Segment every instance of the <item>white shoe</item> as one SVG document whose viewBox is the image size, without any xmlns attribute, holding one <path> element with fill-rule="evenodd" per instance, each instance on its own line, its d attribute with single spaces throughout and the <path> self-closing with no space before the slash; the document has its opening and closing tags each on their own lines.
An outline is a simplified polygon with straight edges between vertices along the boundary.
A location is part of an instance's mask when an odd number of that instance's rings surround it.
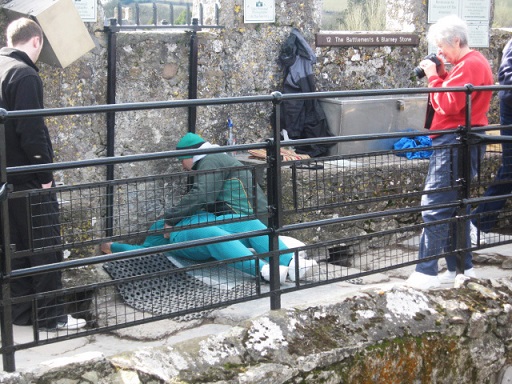
<svg viewBox="0 0 512 384">
<path fill-rule="evenodd" d="M 453 284 L 455 281 L 456 275 L 456 271 L 451 272 L 453 271 L 446 270 L 446 271 L 439 275 L 439 280 L 441 284 Z M 469 269 L 464 271 L 464 276 L 474 278 L 476 278 L 476 274 L 474 268 Z"/>
<path fill-rule="evenodd" d="M 446 270 L 446 271 L 438 275 L 439 280 L 440 284 L 453 284 L 455 280 L 456 275 L 456 271 L 452 271 Z"/>
<path fill-rule="evenodd" d="M 270 282 L 270 268 L 269 264 L 265 264 L 261 269 L 260 273 L 263 280 L 269 282 Z M 280 283 L 283 284 L 285 283 L 289 268 L 285 266 L 280 265 L 279 267 Z"/>
<path fill-rule="evenodd" d="M 498 234 L 489 232 L 489 233 L 479 230 L 471 221 L 470 226 L 470 236 L 472 245 L 479 245 L 490 244 L 499 239 L 502 240 L 507 240 L 503 237 Z"/>
<path fill-rule="evenodd" d="M 418 272 L 414 271 L 405 282 L 406 285 L 413 288 L 426 290 L 429 289 L 436 288 L 440 286 L 440 281 L 437 275 L 433 276 Z"/>
<path fill-rule="evenodd" d="M 39 328 L 40 331 L 55 332 L 60 331 L 64 331 L 77 330 L 86 326 L 86 320 L 84 319 L 79 318 L 75 318 L 70 315 L 67 315 L 67 319 L 66 322 L 58 322 L 56 326 L 54 328 L 42 327 Z"/>
<path fill-rule="evenodd" d="M 305 259 L 298 256 L 298 278 L 299 280 L 304 277 L 307 272 L 313 267 L 318 265 L 315 260 Z M 292 258 L 289 264 L 288 274 L 291 281 L 297 281 L 296 270 L 296 265 L 295 258 Z"/>
<path fill-rule="evenodd" d="M 464 275 L 471 278 L 477 278 L 476 273 L 474 269 L 475 268 L 471 268 L 469 269 L 468 269 L 464 271 Z"/>
<path fill-rule="evenodd" d="M 288 236 L 284 236 L 282 235 L 278 237 L 287 248 L 297 248 L 305 246 L 305 243 L 295 238 Z M 299 250 L 298 253 L 298 257 L 306 258 L 307 256 L 306 251 L 304 250 Z"/>
<path fill-rule="evenodd" d="M 65 323 L 57 323 L 56 329 L 59 330 L 76 330 L 82 328 L 86 326 L 86 322 L 85 319 L 77 318 L 72 317 L 71 315 L 67 315 L 67 322 Z"/>
<path fill-rule="evenodd" d="M 480 232 L 478 228 L 471 222 L 470 223 L 470 232 L 471 244 L 474 245 L 478 245 L 479 233 Z M 486 241 L 484 236 L 481 236 L 480 239 L 480 244 L 486 244 Z"/>
</svg>

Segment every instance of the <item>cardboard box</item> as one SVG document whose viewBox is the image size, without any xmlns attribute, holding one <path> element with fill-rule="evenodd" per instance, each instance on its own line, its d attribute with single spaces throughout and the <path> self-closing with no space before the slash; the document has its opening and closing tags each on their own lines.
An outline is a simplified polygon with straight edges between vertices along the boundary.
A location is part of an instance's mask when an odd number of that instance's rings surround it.
<svg viewBox="0 0 512 384">
<path fill-rule="evenodd" d="M 11 21 L 21 17 L 30 17 L 36 21 L 41 27 L 44 33 L 44 45 L 39 60 L 58 67 L 65 68 L 91 50 L 95 45 L 76 8 L 73 0 L 14 0 L 9 3 L 4 5 L 3 7 L 9 20 Z"/>
</svg>

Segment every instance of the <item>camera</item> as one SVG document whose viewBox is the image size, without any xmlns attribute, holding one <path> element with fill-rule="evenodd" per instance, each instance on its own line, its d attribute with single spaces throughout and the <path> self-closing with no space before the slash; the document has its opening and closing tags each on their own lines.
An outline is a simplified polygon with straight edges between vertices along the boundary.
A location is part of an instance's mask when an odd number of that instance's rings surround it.
<svg viewBox="0 0 512 384">
<path fill-rule="evenodd" d="M 429 60 L 435 63 L 438 71 L 441 64 L 441 63 L 439 59 L 436 54 L 432 53 L 423 58 L 425 59 L 423 60 Z M 414 68 L 414 72 L 417 78 L 420 79 L 424 77 L 425 76 L 425 72 L 424 71 L 421 67 L 418 66 Z"/>
</svg>

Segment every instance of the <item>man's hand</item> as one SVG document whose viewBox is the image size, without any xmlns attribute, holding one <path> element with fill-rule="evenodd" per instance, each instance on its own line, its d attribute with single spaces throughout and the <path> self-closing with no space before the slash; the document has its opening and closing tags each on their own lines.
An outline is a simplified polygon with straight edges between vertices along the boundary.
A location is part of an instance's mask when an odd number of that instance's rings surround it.
<svg viewBox="0 0 512 384">
<path fill-rule="evenodd" d="M 52 187 L 53 183 L 54 182 L 48 182 L 50 183 L 42 184 L 42 188 L 44 189 L 48 189 Z"/>
</svg>

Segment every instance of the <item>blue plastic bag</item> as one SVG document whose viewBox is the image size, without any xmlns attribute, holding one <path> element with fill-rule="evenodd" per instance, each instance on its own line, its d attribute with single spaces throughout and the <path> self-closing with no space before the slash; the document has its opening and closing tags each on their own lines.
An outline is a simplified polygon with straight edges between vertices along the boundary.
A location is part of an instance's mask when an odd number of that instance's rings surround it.
<svg viewBox="0 0 512 384">
<path fill-rule="evenodd" d="M 428 136 L 417 136 L 415 137 L 404 137 L 395 142 L 394 147 L 395 150 L 401 150 L 411 148 L 411 149 L 422 148 L 431 148 L 432 144 L 432 139 Z M 433 151 L 428 149 L 425 150 L 406 152 L 397 153 L 397 156 L 405 157 L 408 159 L 428 159 L 432 155 Z"/>
</svg>

